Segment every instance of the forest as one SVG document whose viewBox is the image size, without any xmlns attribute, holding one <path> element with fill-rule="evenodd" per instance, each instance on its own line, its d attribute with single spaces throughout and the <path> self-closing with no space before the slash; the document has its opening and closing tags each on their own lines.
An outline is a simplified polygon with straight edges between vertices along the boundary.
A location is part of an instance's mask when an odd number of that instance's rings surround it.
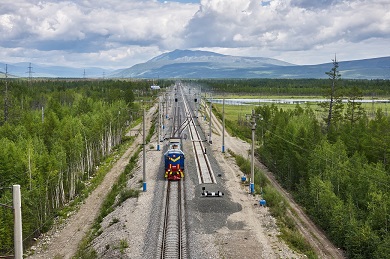
<svg viewBox="0 0 390 259">
<path fill-rule="evenodd" d="M 345 80 L 330 74 L 330 78 L 322 80 L 308 79 L 297 80 L 283 79 L 211 80 L 195 81 L 216 94 L 236 93 L 254 95 L 323 96 L 334 101 L 333 105 L 318 105 L 317 109 L 323 111 L 323 118 L 319 120 L 311 107 L 297 105 L 292 109 L 284 110 L 276 105 L 261 105 L 254 110 L 262 118 L 257 120 L 256 135 L 258 136 L 256 154 L 275 175 L 280 182 L 305 209 L 308 214 L 326 233 L 335 244 L 345 251 L 349 258 L 390 258 L 390 118 L 379 108 L 374 116 L 368 116 L 357 100 L 370 97 L 386 98 L 390 97 L 390 82 L 385 80 Z M 124 134 L 129 126 L 141 116 L 142 103 L 147 103 L 154 98 L 149 81 L 99 80 L 94 81 L 84 80 L 75 81 L 67 80 L 0 80 L 1 95 L 0 104 L 3 113 L 0 119 L 0 204 L 12 206 L 12 193 L 10 187 L 14 184 L 20 184 L 22 193 L 23 236 L 25 247 L 32 243 L 33 239 L 49 229 L 57 217 L 64 214 L 64 208 L 81 197 L 88 194 L 89 187 L 101 167 L 110 163 L 107 159 L 120 145 L 130 141 Z M 13 254 L 13 217 L 11 208 L 0 206 L 0 255 Z M 243 138 L 250 139 L 251 132 L 245 123 L 227 120 L 226 125 Z M 165 81 L 160 86 L 168 86 L 173 82 Z M 340 98 L 348 98 L 348 103 L 340 102 Z M 256 182 L 257 193 L 261 184 Z"/>
<path fill-rule="evenodd" d="M 83 196 L 88 195 L 89 188 L 100 167 L 110 163 L 107 159 L 117 148 L 121 144 L 131 141 L 131 137 L 125 137 L 126 129 L 142 115 L 143 104 L 147 104 L 156 93 L 150 90 L 150 81 L 100 80 L 25 80 L 16 80 L 0 81 L 2 96 L 0 103 L 3 113 L 0 117 L 0 184 L 0 224 L 0 255 L 9 255 L 13 253 L 13 212 L 5 206 L 12 206 L 12 185 L 17 184 L 21 185 L 24 248 L 28 247 L 32 240 L 50 228 L 56 218 L 64 213 L 63 209 Z"/>
<path fill-rule="evenodd" d="M 390 81 L 382 80 L 341 80 L 336 67 L 330 71 L 328 80 L 271 80 L 263 79 L 228 81 L 221 80 L 211 81 L 202 81 L 203 87 L 212 90 L 217 97 L 218 94 L 235 93 L 261 95 L 293 94 L 301 96 L 308 95 L 321 95 L 334 101 L 331 106 L 329 102 L 319 105 L 316 109 L 322 110 L 323 118 L 319 119 L 311 107 L 297 104 L 294 109 L 283 109 L 274 104 L 256 106 L 255 113 L 260 115 L 256 121 L 257 125 L 256 129 L 257 143 L 256 155 L 276 177 L 285 189 L 291 193 L 317 225 L 321 227 L 332 241 L 345 252 L 348 258 L 390 258 L 390 118 L 379 108 L 373 116 L 368 116 L 357 100 L 375 95 L 384 98 L 388 98 L 390 89 Z M 251 139 L 250 124 L 227 119 L 226 126 L 242 138 Z M 260 193 L 261 182 L 255 182 L 256 192 Z M 340 102 L 340 98 L 347 98 L 349 102 Z M 255 176 L 255 181 L 261 178 Z"/>
<path fill-rule="evenodd" d="M 213 92 L 219 95 L 228 93 L 231 94 L 247 95 L 266 96 L 323 96 L 324 89 L 327 89 L 330 85 L 328 79 L 215 79 L 209 80 L 194 80 L 202 86 L 202 89 L 207 89 L 208 92 Z M 380 79 L 374 80 L 365 80 L 341 79 L 340 77 L 339 86 L 341 92 L 350 90 L 352 88 L 358 88 L 363 96 L 368 97 L 390 96 L 390 92 L 389 81 Z"/>
</svg>

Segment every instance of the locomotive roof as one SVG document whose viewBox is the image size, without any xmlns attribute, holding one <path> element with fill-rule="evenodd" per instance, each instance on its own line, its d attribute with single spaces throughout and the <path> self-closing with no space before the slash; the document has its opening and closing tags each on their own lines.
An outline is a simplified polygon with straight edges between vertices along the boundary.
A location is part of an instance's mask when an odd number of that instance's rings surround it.
<svg viewBox="0 0 390 259">
<path fill-rule="evenodd" d="M 167 156 L 165 155 L 174 154 L 183 154 L 184 156 L 184 152 L 179 149 L 170 149 L 163 155 Z"/>
</svg>

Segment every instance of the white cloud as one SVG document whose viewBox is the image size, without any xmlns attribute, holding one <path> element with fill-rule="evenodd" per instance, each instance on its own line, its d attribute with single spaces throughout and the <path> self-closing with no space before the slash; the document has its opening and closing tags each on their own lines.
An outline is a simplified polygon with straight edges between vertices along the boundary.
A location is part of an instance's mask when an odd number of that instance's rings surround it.
<svg viewBox="0 0 390 259">
<path fill-rule="evenodd" d="M 33 61 L 39 63 L 39 57 L 46 63 L 57 63 L 87 65 L 91 64 L 109 67 L 126 67 L 149 59 L 158 54 L 178 48 L 206 49 L 226 54 L 280 58 L 297 64 L 328 62 L 336 51 L 347 59 L 360 55 L 364 58 L 390 55 L 390 48 L 381 46 L 390 46 L 390 3 L 386 0 L 321 0 L 317 1 L 305 0 L 201 0 L 200 4 L 171 1 L 143 0 L 71 0 L 65 1 L 11 0 L 3 0 L 0 9 L 0 61 L 7 62 L 14 60 Z"/>
<path fill-rule="evenodd" d="M 184 35 L 187 40 L 189 47 L 215 47 L 219 46 L 226 47 L 240 47 L 259 46 L 267 47 L 273 50 L 285 51 L 315 49 L 317 45 L 321 45 L 342 40 L 349 42 L 361 41 L 373 37 L 381 37 L 385 40 L 389 40 L 390 32 L 389 13 L 390 3 L 382 1 L 320 1 L 315 5 L 310 5 L 311 9 L 304 9 L 313 1 L 297 1 L 273 0 L 267 5 L 261 5 L 258 0 L 238 0 L 234 1 L 212 0 L 203 0 L 199 11 L 190 22 Z M 328 7 L 328 9 L 318 9 L 313 7 Z M 240 35 L 239 40 L 236 35 Z"/>
</svg>

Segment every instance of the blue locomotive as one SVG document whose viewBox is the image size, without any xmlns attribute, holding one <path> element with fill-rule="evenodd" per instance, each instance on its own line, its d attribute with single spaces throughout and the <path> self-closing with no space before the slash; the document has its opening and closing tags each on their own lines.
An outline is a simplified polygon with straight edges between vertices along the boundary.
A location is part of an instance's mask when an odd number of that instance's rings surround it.
<svg viewBox="0 0 390 259">
<path fill-rule="evenodd" d="M 179 180 L 184 177 L 184 164 L 185 156 L 182 150 L 181 149 L 180 139 L 171 139 L 170 142 L 168 150 L 164 155 L 165 165 L 165 177 L 169 180 Z"/>
</svg>

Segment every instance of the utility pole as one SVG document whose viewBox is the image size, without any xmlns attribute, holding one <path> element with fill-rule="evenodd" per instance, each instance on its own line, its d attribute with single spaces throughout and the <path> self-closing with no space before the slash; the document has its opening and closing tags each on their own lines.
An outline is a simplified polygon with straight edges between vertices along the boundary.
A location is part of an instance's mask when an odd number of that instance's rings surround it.
<svg viewBox="0 0 390 259">
<path fill-rule="evenodd" d="M 30 86 L 31 86 L 32 80 L 32 73 L 35 73 L 31 70 L 33 69 L 31 63 L 29 63 L 28 72 L 27 72 L 29 75 L 28 79 L 29 85 Z"/>
<path fill-rule="evenodd" d="M 8 76 L 8 68 L 6 63 L 6 71 L 5 76 L 6 80 L 5 81 L 5 88 L 4 105 L 4 123 L 8 121 L 8 78 L 7 80 Z"/>
<path fill-rule="evenodd" d="M 256 111 L 252 110 L 252 138 L 251 155 L 251 172 L 250 187 L 250 191 L 253 195 L 254 193 L 254 152 L 255 134 L 255 129 L 256 125 L 255 118 L 255 112 Z"/>
<path fill-rule="evenodd" d="M 168 116 L 168 106 L 170 103 L 168 101 L 169 97 L 167 91 L 165 94 L 166 97 L 165 98 L 166 105 L 165 106 L 165 117 L 167 120 Z"/>
<path fill-rule="evenodd" d="M 252 137 L 251 154 L 251 169 L 250 188 L 250 193 L 254 194 L 255 193 L 254 184 L 254 154 L 255 138 L 256 120 L 256 118 L 259 116 L 256 116 L 255 111 L 256 110 L 252 109 L 252 114 L 246 117 L 251 116 L 252 133 Z"/>
<path fill-rule="evenodd" d="M 212 104 L 211 93 L 210 96 L 210 106 L 209 121 L 209 143 L 212 144 Z"/>
<path fill-rule="evenodd" d="M 225 99 L 223 99 L 223 109 L 222 113 L 223 119 L 223 123 L 222 138 L 222 153 L 225 153 L 225 113 L 224 111 Z"/>
<path fill-rule="evenodd" d="M 161 132 L 161 99 L 159 96 L 158 111 L 158 134 L 157 143 L 158 141 L 157 146 L 157 151 L 160 151 L 160 146 L 161 134 L 160 130 Z"/>
<path fill-rule="evenodd" d="M 146 192 L 147 188 L 146 190 L 146 145 L 145 126 L 145 122 L 146 112 L 144 107 L 143 112 L 143 192 Z"/>
<path fill-rule="evenodd" d="M 199 97 L 198 99 L 198 93 L 194 93 L 195 109 L 195 117 L 198 118 L 199 102 L 201 101 Z"/>
</svg>

